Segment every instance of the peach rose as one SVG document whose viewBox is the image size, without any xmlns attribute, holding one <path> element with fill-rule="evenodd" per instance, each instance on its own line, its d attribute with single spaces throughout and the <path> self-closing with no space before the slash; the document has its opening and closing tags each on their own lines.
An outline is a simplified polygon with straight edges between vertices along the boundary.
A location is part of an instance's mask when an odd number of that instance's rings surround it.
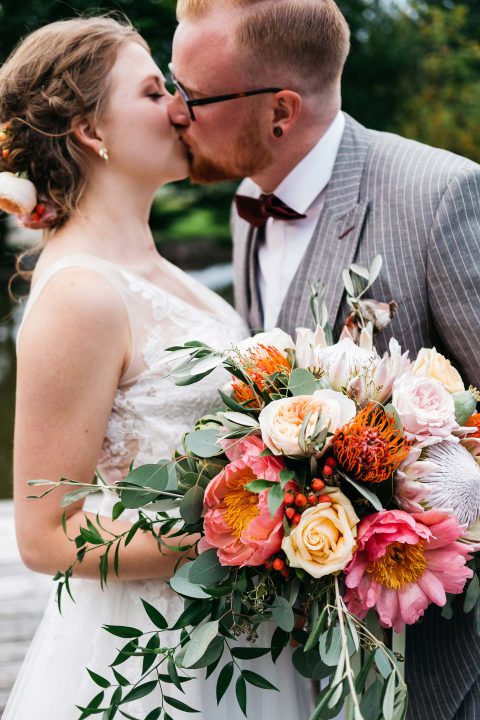
<svg viewBox="0 0 480 720">
<path fill-rule="evenodd" d="M 441 354 L 437 352 L 435 348 L 428 349 L 422 348 L 419 353 L 416 360 L 411 369 L 414 374 L 439 381 L 446 389 L 450 393 L 454 393 L 461 392 L 465 390 L 464 384 L 459 373 L 452 365 L 450 361 Z"/>
<path fill-rule="evenodd" d="M 291 567 L 304 569 L 312 577 L 317 578 L 343 570 L 352 559 L 356 546 L 357 525 L 359 520 L 348 498 L 337 488 L 327 487 L 321 492 L 331 499 L 323 503 L 319 497 L 319 504 L 304 511 L 298 525 L 293 528 L 289 536 L 283 539 L 282 546 Z"/>
<path fill-rule="evenodd" d="M 356 415 L 355 403 L 341 393 L 326 389 L 316 391 L 313 395 L 303 395 L 276 400 L 267 405 L 258 416 L 263 440 L 269 449 L 276 455 L 300 456 L 304 455 L 299 445 L 299 436 L 302 425 L 307 415 L 311 412 L 311 416 L 308 426 L 306 436 L 312 433 L 320 416 L 322 427 L 327 427 L 332 434 Z M 327 438 L 322 454 L 331 443 L 331 438 Z"/>
</svg>

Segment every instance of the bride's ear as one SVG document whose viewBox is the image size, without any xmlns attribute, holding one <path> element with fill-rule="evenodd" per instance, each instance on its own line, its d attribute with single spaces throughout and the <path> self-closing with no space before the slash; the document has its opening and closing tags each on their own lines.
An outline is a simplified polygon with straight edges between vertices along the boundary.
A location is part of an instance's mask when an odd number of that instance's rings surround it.
<svg viewBox="0 0 480 720">
<path fill-rule="evenodd" d="M 91 118 L 87 117 L 81 117 L 83 118 L 74 119 L 72 123 L 72 131 L 75 138 L 80 142 L 82 146 L 86 147 L 94 151 L 97 156 L 100 152 L 101 148 L 105 146 L 99 130 L 93 123 Z"/>
</svg>

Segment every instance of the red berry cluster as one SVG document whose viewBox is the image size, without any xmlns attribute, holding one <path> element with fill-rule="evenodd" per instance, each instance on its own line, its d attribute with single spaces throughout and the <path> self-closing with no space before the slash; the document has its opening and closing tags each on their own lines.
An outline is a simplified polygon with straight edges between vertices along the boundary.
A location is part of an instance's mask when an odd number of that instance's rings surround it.
<svg viewBox="0 0 480 720">
<path fill-rule="evenodd" d="M 265 568 L 270 571 L 272 569 L 280 573 L 283 577 L 288 578 L 291 574 L 291 569 L 286 565 L 285 560 L 281 557 L 275 557 L 274 559 L 266 562 L 265 564 Z"/>
<path fill-rule="evenodd" d="M 35 222 L 39 222 L 42 218 L 46 211 L 46 206 L 42 203 L 38 203 L 35 207 L 31 213 L 31 219 Z"/>
<path fill-rule="evenodd" d="M 325 487 L 326 483 L 321 478 L 316 478 L 312 480 L 310 489 L 306 490 L 306 494 L 289 490 L 286 491 L 284 496 L 285 510 L 285 514 L 292 525 L 297 525 L 300 521 L 302 511 L 308 506 L 315 506 L 320 501 L 319 494 Z M 322 469 L 322 473 L 325 478 L 330 478 L 333 474 L 338 462 L 332 457 L 326 458 Z M 330 497 L 326 495 L 321 495 L 321 502 L 331 501 Z"/>
<path fill-rule="evenodd" d="M 314 478 L 311 483 L 310 488 L 306 488 L 304 493 L 291 489 L 286 490 L 284 495 L 285 515 L 292 526 L 296 526 L 300 522 L 302 512 L 309 506 L 314 506 L 319 503 L 332 502 L 332 498 L 326 494 L 320 495 L 326 485 L 325 481 L 319 478 Z M 267 570 L 274 570 L 281 573 L 284 577 L 288 577 L 292 570 L 286 565 L 283 557 L 276 557 L 264 563 Z M 330 456 L 325 458 L 323 467 L 321 473 L 325 479 L 329 479 L 334 473 L 337 463 L 334 457 Z"/>
</svg>

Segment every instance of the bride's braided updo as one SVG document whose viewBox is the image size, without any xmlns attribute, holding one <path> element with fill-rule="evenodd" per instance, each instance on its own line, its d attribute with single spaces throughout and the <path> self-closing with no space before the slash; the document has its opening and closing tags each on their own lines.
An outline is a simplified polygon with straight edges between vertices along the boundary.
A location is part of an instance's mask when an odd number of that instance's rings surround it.
<svg viewBox="0 0 480 720">
<path fill-rule="evenodd" d="M 85 151 L 72 133 L 72 120 L 88 116 L 99 117 L 108 100 L 108 76 L 114 64 L 120 46 L 127 41 L 136 41 L 148 50 L 146 43 L 129 23 L 108 17 L 70 19 L 50 24 L 32 33 L 13 52 L 0 69 L 0 126 L 6 125 L 0 156 L 0 172 L 24 173 L 35 185 L 39 197 L 56 208 L 49 227 L 59 228 L 77 208 L 88 181 L 85 171 Z"/>
</svg>

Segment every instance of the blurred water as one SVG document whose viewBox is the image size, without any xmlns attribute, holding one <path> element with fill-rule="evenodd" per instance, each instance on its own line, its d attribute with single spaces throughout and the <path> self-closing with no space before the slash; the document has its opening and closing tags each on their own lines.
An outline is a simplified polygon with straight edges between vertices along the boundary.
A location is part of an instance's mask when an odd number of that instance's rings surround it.
<svg viewBox="0 0 480 720">
<path fill-rule="evenodd" d="M 0 282 L 0 499 L 10 498 L 12 494 L 12 449 L 14 410 L 15 372 L 15 337 L 21 319 L 23 304 L 17 305 L 10 300 L 5 283 Z M 220 294 L 231 302 L 232 298 L 232 287 L 233 271 L 230 263 L 223 263 L 189 273 L 195 278 Z"/>
</svg>

